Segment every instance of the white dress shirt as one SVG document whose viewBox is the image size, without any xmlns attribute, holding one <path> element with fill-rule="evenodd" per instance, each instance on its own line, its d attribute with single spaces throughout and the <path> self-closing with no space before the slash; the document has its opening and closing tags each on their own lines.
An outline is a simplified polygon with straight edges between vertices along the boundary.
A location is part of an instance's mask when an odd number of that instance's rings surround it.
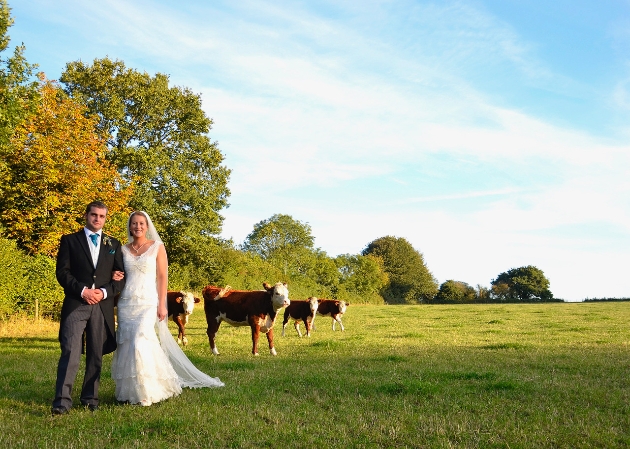
<svg viewBox="0 0 630 449">
<path fill-rule="evenodd" d="M 100 251 L 102 234 L 102 230 L 95 232 L 91 231 L 86 227 L 84 227 L 84 231 L 87 239 L 94 268 L 96 268 Z M 96 245 L 93 244 L 90 235 L 97 234 L 98 236 Z M 107 296 L 107 291 L 103 288 L 101 288 L 105 299 Z M 91 288 L 95 288 L 94 283 Z M 83 290 L 81 295 L 83 297 Z"/>
</svg>

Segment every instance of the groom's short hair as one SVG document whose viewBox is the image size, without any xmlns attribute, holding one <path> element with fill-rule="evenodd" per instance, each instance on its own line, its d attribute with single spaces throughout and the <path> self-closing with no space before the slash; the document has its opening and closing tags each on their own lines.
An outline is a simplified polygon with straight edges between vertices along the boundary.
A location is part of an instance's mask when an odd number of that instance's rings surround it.
<svg viewBox="0 0 630 449">
<path fill-rule="evenodd" d="M 92 208 L 104 209 L 106 210 L 108 209 L 106 205 L 103 202 L 99 201 L 93 201 L 86 206 L 85 215 L 89 214 L 90 213 Z"/>
</svg>

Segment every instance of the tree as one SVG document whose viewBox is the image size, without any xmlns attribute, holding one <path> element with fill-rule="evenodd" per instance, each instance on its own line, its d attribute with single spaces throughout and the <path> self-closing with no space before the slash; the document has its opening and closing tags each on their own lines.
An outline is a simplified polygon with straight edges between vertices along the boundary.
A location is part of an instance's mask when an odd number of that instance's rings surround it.
<svg viewBox="0 0 630 449">
<path fill-rule="evenodd" d="M 446 303 L 458 303 L 473 302 L 476 298 L 476 292 L 474 288 L 468 284 L 461 281 L 448 280 L 441 284 L 439 290 L 434 299 L 435 302 Z"/>
<path fill-rule="evenodd" d="M 427 267 L 422 254 L 416 250 L 406 239 L 390 236 L 386 236 L 375 240 L 368 244 L 361 254 L 365 256 L 372 255 L 382 259 L 384 269 L 389 277 L 389 284 L 383 289 L 382 294 L 386 301 L 392 303 L 419 303 L 429 301 L 437 294 L 437 282 Z"/>
<path fill-rule="evenodd" d="M 550 284 L 548 280 L 544 275 L 543 271 L 534 266 L 530 265 L 525 267 L 514 268 L 499 274 L 496 279 L 492 280 L 492 293 L 495 298 L 502 301 L 518 301 L 522 302 L 543 301 L 553 301 L 553 295 L 549 289 Z"/>
<path fill-rule="evenodd" d="M 2 188 L 0 198 L 0 221 L 5 227 L 5 235 L 16 240 L 19 246 L 31 254 L 55 255 L 61 235 L 75 231 L 81 226 L 85 205 L 98 198 L 108 205 L 110 217 L 128 213 L 127 204 L 131 191 L 113 166 L 104 159 L 107 149 L 102 138 L 97 132 L 95 119 L 85 117 L 85 107 L 68 98 L 56 84 L 42 80 L 39 100 L 36 112 L 16 128 L 4 159 L 9 171 L 1 182 Z"/>
<path fill-rule="evenodd" d="M 343 254 L 336 257 L 334 260 L 339 272 L 339 291 L 337 295 L 337 299 L 348 299 L 355 302 L 366 303 L 382 303 L 383 299 L 380 295 L 380 290 L 388 284 L 389 279 L 383 268 L 383 264 L 382 260 L 371 255 L 364 256 L 360 255 Z"/>
<path fill-rule="evenodd" d="M 290 258 L 293 250 L 300 249 L 313 250 L 314 242 L 314 238 L 311 234 L 311 226 L 307 223 L 303 223 L 294 219 L 289 215 L 279 214 L 275 214 L 268 219 L 260 221 L 254 225 L 254 229 L 246 238 L 242 246 L 245 251 L 254 252 L 264 259 L 279 258 Z"/>
<path fill-rule="evenodd" d="M 221 165 L 224 158 L 216 143 L 211 142 L 208 136 L 212 123 L 201 108 L 201 97 L 186 88 L 169 86 L 169 76 L 159 73 L 154 76 L 126 68 L 123 62 L 96 58 L 91 66 L 80 61 L 68 63 L 60 79 L 69 95 L 85 103 L 90 114 L 98 116 L 98 127 L 109 137 L 107 159 L 113 163 L 126 181 L 135 180 L 134 194 L 130 202 L 131 207 L 149 213 L 168 249 L 170 260 L 185 264 L 207 264 L 215 248 L 214 236 L 220 233 L 223 218 L 218 212 L 227 206 L 229 169 Z"/>
<path fill-rule="evenodd" d="M 5 155 L 10 145 L 9 141 L 14 132 L 15 127 L 34 111 L 37 94 L 37 81 L 32 78 L 33 70 L 37 67 L 28 63 L 23 54 L 25 49 L 24 45 L 16 47 L 11 57 L 1 57 L 8 48 L 10 41 L 8 30 L 13 23 L 7 0 L 0 0 L 0 179 L 4 179 L 8 170 L 5 161 Z M 2 195 L 2 189 L 0 185 L 0 195 Z"/>
</svg>

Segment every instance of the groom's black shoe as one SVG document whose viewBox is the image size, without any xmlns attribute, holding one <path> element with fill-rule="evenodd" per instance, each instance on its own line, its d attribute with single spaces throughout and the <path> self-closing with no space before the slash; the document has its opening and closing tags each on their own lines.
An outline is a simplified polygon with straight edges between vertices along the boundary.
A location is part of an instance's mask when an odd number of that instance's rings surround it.
<svg viewBox="0 0 630 449">
<path fill-rule="evenodd" d="M 52 415 L 63 415 L 68 413 L 68 409 L 65 409 L 67 408 L 60 406 L 56 406 L 58 407 L 52 407 L 51 411 Z"/>
<path fill-rule="evenodd" d="M 96 404 L 86 403 L 82 403 L 83 406 L 87 408 L 92 412 L 97 411 L 99 406 Z"/>
</svg>

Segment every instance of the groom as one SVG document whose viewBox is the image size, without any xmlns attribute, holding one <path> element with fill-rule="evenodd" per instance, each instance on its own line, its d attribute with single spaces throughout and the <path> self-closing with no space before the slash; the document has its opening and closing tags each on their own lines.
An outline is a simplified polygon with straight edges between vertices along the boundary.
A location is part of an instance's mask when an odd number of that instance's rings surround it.
<svg viewBox="0 0 630 449">
<path fill-rule="evenodd" d="M 85 228 L 76 233 L 62 236 L 57 258 L 56 275 L 58 282 L 64 289 L 65 296 L 62 308 L 59 335 L 61 354 L 58 365 L 55 398 L 52 404 L 52 415 L 61 415 L 67 413 L 72 405 L 71 393 L 79 366 L 83 345 L 83 337 L 84 331 L 86 336 L 86 364 L 84 380 L 80 397 L 81 403 L 92 411 L 96 410 L 99 404 L 98 393 L 103 355 L 113 352 L 116 348 L 116 341 L 114 323 L 114 298 L 124 287 L 125 280 L 112 281 L 112 271 L 123 271 L 123 261 L 120 242 L 101 232 L 106 220 L 107 206 L 97 200 L 86 207 L 85 217 Z"/>
</svg>

